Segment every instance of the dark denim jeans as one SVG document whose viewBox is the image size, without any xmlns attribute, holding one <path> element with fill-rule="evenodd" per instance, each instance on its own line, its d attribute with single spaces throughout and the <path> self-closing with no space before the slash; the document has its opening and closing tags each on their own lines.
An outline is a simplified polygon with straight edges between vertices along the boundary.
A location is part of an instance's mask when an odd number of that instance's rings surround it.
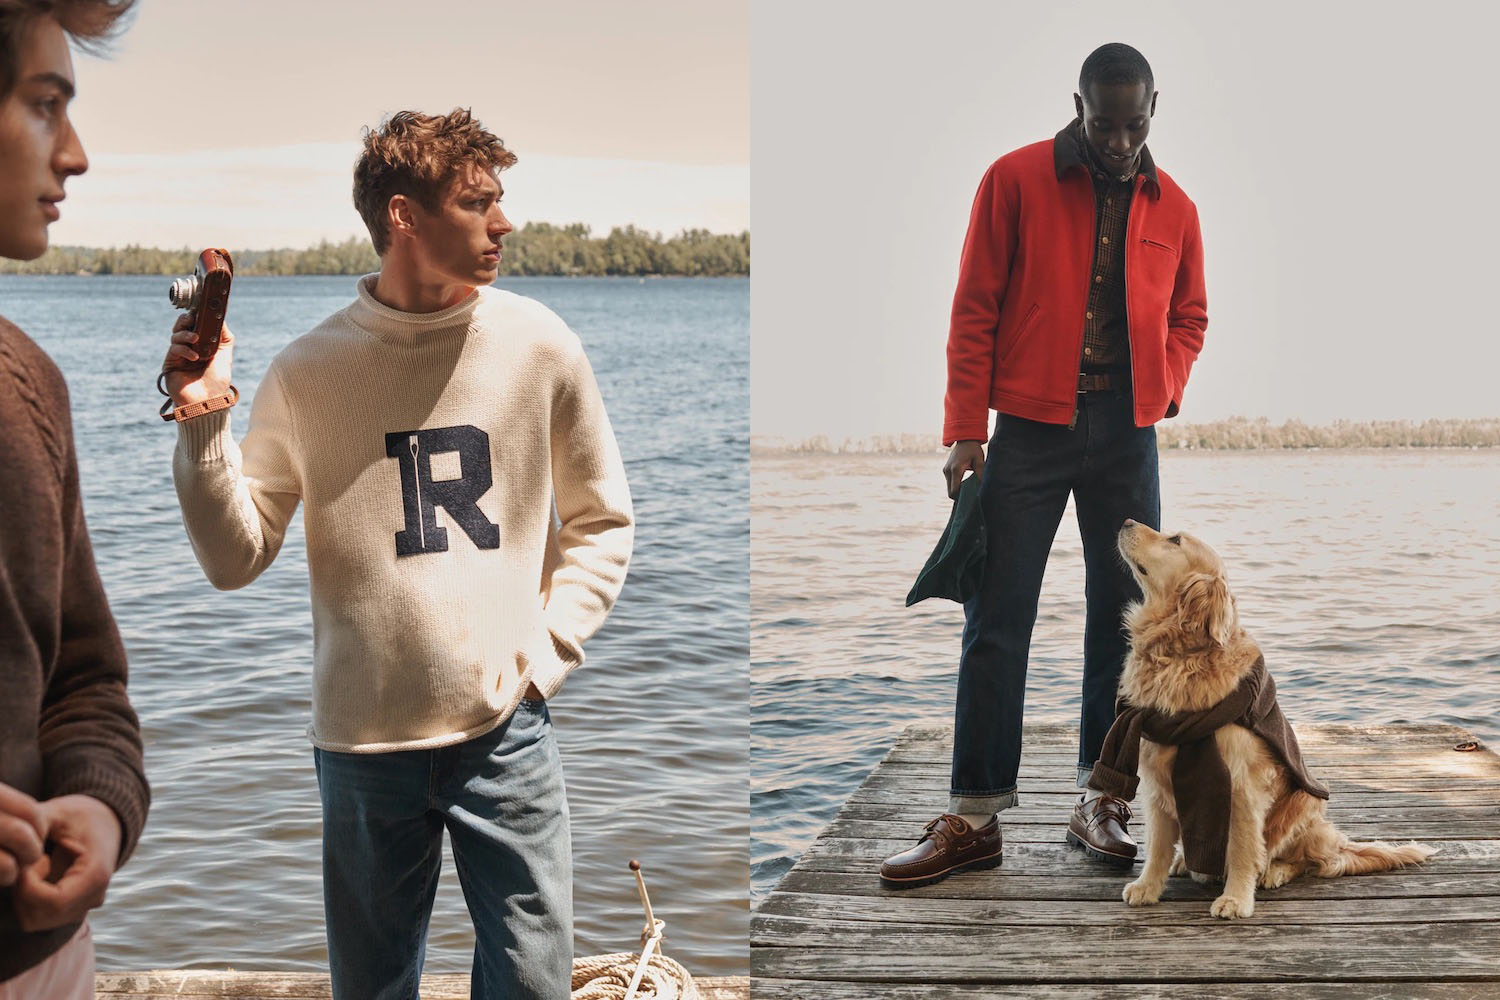
<svg viewBox="0 0 1500 1000">
<path fill-rule="evenodd" d="M 979 495 L 987 530 L 986 572 L 980 593 L 967 602 L 957 692 L 950 812 L 984 814 L 1014 806 L 1022 743 L 1022 721 L 1029 648 L 1044 570 L 1070 492 L 1074 497 L 1085 558 L 1086 602 L 1078 783 L 1082 788 L 1114 717 L 1114 702 L 1127 646 L 1121 618 L 1126 604 L 1141 594 L 1117 553 L 1116 536 L 1127 517 L 1159 529 L 1160 501 L 1155 428 L 1135 428 L 1129 393 L 1108 391 L 1079 394 L 1076 426 L 1046 424 L 1001 414 L 987 452 Z"/>
<path fill-rule="evenodd" d="M 460 744 L 436 749 L 367 754 L 314 751 L 323 809 L 323 880 L 330 969 L 335 1000 L 410 1000 L 415 999 L 442 856 L 443 829 L 449 830 L 458 875 L 476 934 L 470 996 L 476 1000 L 566 1000 L 570 991 L 572 956 L 571 857 L 567 806 L 558 751 L 545 703 L 523 700 L 506 721 L 490 732 Z"/>
</svg>

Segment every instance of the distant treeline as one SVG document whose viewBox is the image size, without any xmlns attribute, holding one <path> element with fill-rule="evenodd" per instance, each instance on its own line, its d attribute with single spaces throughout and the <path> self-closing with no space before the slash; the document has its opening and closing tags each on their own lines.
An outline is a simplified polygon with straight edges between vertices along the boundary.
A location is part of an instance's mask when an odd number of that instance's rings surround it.
<svg viewBox="0 0 1500 1000">
<path fill-rule="evenodd" d="M 631 226 L 613 229 L 607 237 L 595 238 L 585 224 L 558 226 L 547 223 L 528 223 L 505 238 L 501 275 L 572 276 L 748 276 L 750 267 L 750 237 L 748 231 L 735 235 L 688 229 L 669 239 Z M 167 250 L 130 245 L 120 248 L 51 247 L 40 259 L 28 262 L 0 259 L 0 274 L 87 274 L 178 275 L 192 272 L 198 252 L 194 249 Z M 237 250 L 231 247 L 237 275 L 357 275 L 379 270 L 379 261 L 369 240 L 352 237 L 340 243 L 323 242 L 305 249 Z"/>
<path fill-rule="evenodd" d="M 1229 450 L 1395 448 L 1453 447 L 1458 448 L 1500 447 L 1500 418 L 1357 422 L 1342 419 L 1326 426 L 1312 426 L 1295 419 L 1274 425 L 1266 418 L 1235 417 L 1220 422 L 1181 425 L 1169 420 L 1157 424 L 1158 447 L 1162 450 Z M 821 435 L 800 439 L 756 435 L 751 438 L 751 454 L 927 454 L 943 451 L 938 435 L 906 433 L 839 439 Z"/>
<path fill-rule="evenodd" d="M 1237 417 L 1213 423 L 1180 425 L 1167 421 L 1157 424 L 1158 446 L 1163 449 L 1215 449 L 1219 450 L 1349 448 L 1500 447 L 1500 418 L 1467 419 L 1431 419 L 1418 422 L 1402 420 L 1360 422 L 1340 419 L 1329 425 L 1315 426 L 1293 419 L 1276 426 L 1265 418 L 1253 419 Z"/>
</svg>

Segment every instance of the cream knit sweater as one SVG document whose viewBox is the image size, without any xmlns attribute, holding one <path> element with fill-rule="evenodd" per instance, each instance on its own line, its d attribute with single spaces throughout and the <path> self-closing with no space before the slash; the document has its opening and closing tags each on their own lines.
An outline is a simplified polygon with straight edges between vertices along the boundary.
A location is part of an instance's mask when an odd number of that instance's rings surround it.
<svg viewBox="0 0 1500 1000">
<path fill-rule="evenodd" d="M 227 410 L 182 422 L 172 468 L 192 548 L 211 582 L 222 590 L 245 586 L 273 561 L 298 501 L 303 501 L 314 625 L 313 718 L 307 734 L 316 746 L 332 751 L 375 752 L 444 746 L 482 735 L 510 716 L 530 681 L 549 699 L 583 658 L 582 642 L 600 627 L 622 586 L 633 540 L 631 501 L 621 458 L 590 367 L 578 339 L 554 313 L 531 299 L 488 287 L 440 313 L 410 314 L 388 308 L 371 297 L 375 275 L 359 279 L 357 300 L 287 346 L 272 362 L 257 391 L 243 444 L 235 446 Z"/>
</svg>

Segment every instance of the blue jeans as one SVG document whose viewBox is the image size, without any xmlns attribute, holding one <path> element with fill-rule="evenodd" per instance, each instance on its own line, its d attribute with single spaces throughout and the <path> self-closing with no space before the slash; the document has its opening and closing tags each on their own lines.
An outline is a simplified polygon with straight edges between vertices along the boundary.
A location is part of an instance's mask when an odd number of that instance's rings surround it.
<svg viewBox="0 0 1500 1000">
<path fill-rule="evenodd" d="M 523 700 L 509 719 L 482 737 L 439 749 L 367 754 L 314 751 L 323 812 L 323 878 L 326 928 L 333 993 L 336 1000 L 410 1000 L 417 997 L 429 921 L 441 864 L 443 829 L 448 829 L 458 875 L 476 934 L 471 983 L 471 998 L 558 1000 L 569 995 L 572 957 L 571 854 L 567 807 L 558 750 L 545 703 Z"/>
<path fill-rule="evenodd" d="M 1114 717 L 1115 696 L 1127 646 L 1121 620 L 1125 604 L 1142 596 L 1115 549 L 1117 534 L 1127 517 L 1159 529 L 1160 501 L 1155 428 L 1135 428 L 1129 393 L 1107 391 L 1080 394 L 1074 428 L 999 415 L 982 474 L 979 496 L 987 531 L 986 571 L 981 591 L 967 602 L 958 681 L 949 811 L 982 815 L 1016 805 L 1028 653 L 1045 566 L 1070 493 L 1074 496 L 1085 560 L 1086 604 L 1078 782 L 1082 788 Z"/>
</svg>

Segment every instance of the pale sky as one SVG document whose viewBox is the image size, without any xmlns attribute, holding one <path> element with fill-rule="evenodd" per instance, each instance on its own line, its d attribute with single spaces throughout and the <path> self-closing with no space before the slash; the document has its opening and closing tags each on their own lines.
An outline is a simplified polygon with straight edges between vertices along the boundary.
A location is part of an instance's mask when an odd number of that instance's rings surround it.
<svg viewBox="0 0 1500 1000">
<path fill-rule="evenodd" d="M 791 438 L 940 432 L 947 322 L 970 205 L 981 175 L 998 155 L 1054 134 L 1071 119 L 1079 66 L 1093 48 L 1110 40 L 1131 43 L 1151 61 L 1160 97 L 1148 144 L 1159 166 L 1173 176 L 1200 208 L 1210 319 L 1205 347 L 1188 385 L 1180 421 L 1203 422 L 1238 415 L 1309 421 L 1496 416 L 1500 341 L 1493 297 L 1500 209 L 1488 188 L 1500 158 L 1500 134 L 1490 122 L 1499 16 L 1491 6 L 1442 0 L 1415 5 L 1316 2 L 1233 4 L 1147 0 L 1129 3 L 1006 3 L 930 0 L 896 17 L 872 17 L 861 5 L 756 0 L 752 25 L 755 269 L 752 285 L 752 431 Z"/>
<path fill-rule="evenodd" d="M 133 24 L 105 60 L 75 53 L 79 92 L 71 111 L 91 161 L 90 172 L 69 182 L 62 220 L 51 229 L 54 244 L 293 246 L 366 233 L 349 197 L 361 128 L 405 107 L 433 113 L 464 105 L 520 155 L 520 162 L 503 176 L 512 221 L 586 222 L 601 235 L 614 225 L 634 224 L 669 235 L 689 226 L 734 233 L 749 227 L 749 0 L 705 4 L 680 0 L 459 3 L 452 0 L 212 3 L 197 0 L 142 0 Z"/>
</svg>

